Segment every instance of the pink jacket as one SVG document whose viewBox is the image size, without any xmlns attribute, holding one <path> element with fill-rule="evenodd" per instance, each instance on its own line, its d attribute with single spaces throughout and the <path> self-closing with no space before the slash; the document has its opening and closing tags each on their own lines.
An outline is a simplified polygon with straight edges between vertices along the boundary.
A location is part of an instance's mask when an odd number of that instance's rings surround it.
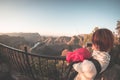
<svg viewBox="0 0 120 80">
<path fill-rule="evenodd" d="M 85 48 L 80 48 L 78 49 L 77 49 L 72 52 L 68 52 L 66 56 L 66 60 L 68 63 L 76 61 L 80 61 L 81 62 L 85 59 L 87 59 L 91 57 L 91 53 Z"/>
</svg>

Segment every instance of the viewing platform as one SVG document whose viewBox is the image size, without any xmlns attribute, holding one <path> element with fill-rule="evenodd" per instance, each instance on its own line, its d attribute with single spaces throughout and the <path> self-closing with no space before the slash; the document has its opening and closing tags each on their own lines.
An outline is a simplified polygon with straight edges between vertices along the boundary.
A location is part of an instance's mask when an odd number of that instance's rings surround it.
<svg viewBox="0 0 120 80">
<path fill-rule="evenodd" d="M 53 56 L 39 55 L 30 53 L 27 51 L 27 47 L 24 48 L 24 51 L 8 46 L 1 43 L 0 44 L 0 80 L 68 80 L 69 76 L 70 78 L 70 73 L 73 71 L 70 69 L 72 65 L 70 65 L 68 66 L 66 62 L 66 57 L 64 56 Z M 114 63 L 115 64 L 110 67 L 109 67 L 101 74 L 94 80 L 103 80 L 104 77 L 105 79 L 106 80 L 120 80 L 120 75 L 119 77 L 120 71 L 120 53 L 119 55 L 120 50 L 119 48 L 120 46 L 119 46 L 116 48 L 111 52 L 115 58 L 116 59 Z M 117 57 L 119 58 L 116 58 Z M 111 76 L 112 75 L 114 76 Z"/>
</svg>

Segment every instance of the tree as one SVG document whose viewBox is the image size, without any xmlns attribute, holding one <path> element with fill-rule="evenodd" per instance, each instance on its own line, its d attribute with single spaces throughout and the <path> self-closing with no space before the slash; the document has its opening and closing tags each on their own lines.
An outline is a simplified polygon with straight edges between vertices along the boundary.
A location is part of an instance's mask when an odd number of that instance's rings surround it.
<svg viewBox="0 0 120 80">
<path fill-rule="evenodd" d="M 99 27 L 95 27 L 92 32 L 93 34 L 97 29 L 98 31 Z"/>
<path fill-rule="evenodd" d="M 117 26 L 116 24 L 117 27 L 116 28 L 117 32 L 117 36 L 120 43 L 120 21 L 117 21 Z"/>
</svg>

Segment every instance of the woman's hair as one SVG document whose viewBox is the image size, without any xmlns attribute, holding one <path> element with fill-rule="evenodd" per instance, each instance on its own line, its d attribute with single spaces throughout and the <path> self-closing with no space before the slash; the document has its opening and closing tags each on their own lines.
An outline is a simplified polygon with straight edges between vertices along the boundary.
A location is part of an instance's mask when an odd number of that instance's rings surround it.
<svg viewBox="0 0 120 80">
<path fill-rule="evenodd" d="M 98 50 L 99 49 L 101 51 L 106 51 L 111 50 L 111 49 L 113 46 L 114 40 L 114 36 L 112 32 L 110 30 L 103 28 L 104 29 L 99 29 L 94 32 L 92 38 L 92 42 L 95 46 L 95 48 L 96 46 Z"/>
</svg>

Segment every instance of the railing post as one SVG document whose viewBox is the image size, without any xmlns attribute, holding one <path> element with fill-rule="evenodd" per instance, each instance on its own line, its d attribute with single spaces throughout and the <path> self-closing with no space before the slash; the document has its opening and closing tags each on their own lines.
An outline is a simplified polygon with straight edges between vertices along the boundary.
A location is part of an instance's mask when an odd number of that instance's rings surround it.
<svg viewBox="0 0 120 80">
<path fill-rule="evenodd" d="M 24 49 L 26 57 L 27 65 L 29 66 L 27 66 L 29 70 L 31 75 L 32 75 L 33 79 L 36 80 L 33 73 L 31 68 L 29 59 L 28 54 L 27 47 L 25 45 Z"/>
<path fill-rule="evenodd" d="M 27 47 L 25 45 L 24 50 L 27 54 L 28 50 L 27 52 Z"/>
</svg>

